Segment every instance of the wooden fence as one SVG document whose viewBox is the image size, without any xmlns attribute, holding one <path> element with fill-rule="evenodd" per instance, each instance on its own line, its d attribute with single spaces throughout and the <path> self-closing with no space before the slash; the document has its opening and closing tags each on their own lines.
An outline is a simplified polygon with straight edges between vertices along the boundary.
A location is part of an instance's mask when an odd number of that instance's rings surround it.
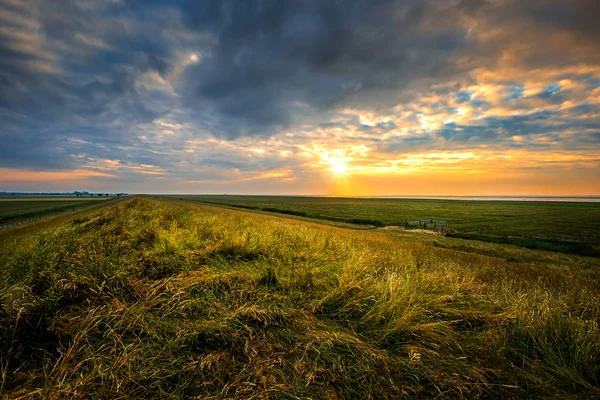
<svg viewBox="0 0 600 400">
<path fill-rule="evenodd" d="M 406 220 L 405 227 L 408 227 L 406 228 L 417 227 L 427 229 L 428 226 L 434 228 L 447 226 L 448 224 L 447 222 L 442 220 L 438 220 L 428 219 L 429 220 L 407 221 Z"/>
</svg>

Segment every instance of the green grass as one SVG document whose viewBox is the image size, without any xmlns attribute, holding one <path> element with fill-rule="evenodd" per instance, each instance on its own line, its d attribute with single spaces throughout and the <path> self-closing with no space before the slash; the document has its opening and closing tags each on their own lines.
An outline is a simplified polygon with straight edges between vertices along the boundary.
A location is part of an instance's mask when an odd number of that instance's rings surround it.
<svg viewBox="0 0 600 400">
<path fill-rule="evenodd" d="M 388 225 L 403 226 L 406 220 L 434 219 L 447 221 L 454 236 L 485 241 L 518 245 L 529 248 L 549 250 L 596 256 L 600 255 L 600 203 L 537 202 L 521 201 L 471 201 L 404 199 L 368 199 L 266 196 L 196 195 L 179 195 L 175 198 L 215 204 L 294 215 L 304 217 L 380 227 Z"/>
<path fill-rule="evenodd" d="M 97 204 L 99 200 L 93 200 L 89 199 L 81 200 L 67 200 L 43 199 L 14 199 L 6 200 L 2 199 L 0 202 L 0 225 L 11 223 L 64 211 L 86 207 L 90 205 Z"/>
<path fill-rule="evenodd" d="M 82 196 L 64 196 L 46 195 L 14 196 L 5 196 L 0 195 L 0 202 L 5 201 L 56 201 L 60 200 L 65 201 L 70 201 L 93 200 L 99 201 L 108 199 L 112 197 L 104 197 Z"/>
<path fill-rule="evenodd" d="M 60 223 L 30 228 L 26 235 L 0 237 L 0 358 L 2 381 L 0 396 L 44 398 L 272 398 L 277 399 L 440 398 L 600 397 L 600 265 L 596 259 L 409 232 L 367 232 L 165 199 L 135 197 L 62 218 Z"/>
</svg>

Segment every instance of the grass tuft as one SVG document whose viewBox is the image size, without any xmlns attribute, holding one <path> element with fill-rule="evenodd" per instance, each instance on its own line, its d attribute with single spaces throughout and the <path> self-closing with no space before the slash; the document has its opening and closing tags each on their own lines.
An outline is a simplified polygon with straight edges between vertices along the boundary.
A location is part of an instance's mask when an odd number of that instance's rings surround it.
<svg viewBox="0 0 600 400">
<path fill-rule="evenodd" d="M 275 272 L 272 268 L 268 268 L 265 272 L 260 278 L 258 282 L 260 285 L 276 287 L 280 284 L 279 283 Z"/>
</svg>

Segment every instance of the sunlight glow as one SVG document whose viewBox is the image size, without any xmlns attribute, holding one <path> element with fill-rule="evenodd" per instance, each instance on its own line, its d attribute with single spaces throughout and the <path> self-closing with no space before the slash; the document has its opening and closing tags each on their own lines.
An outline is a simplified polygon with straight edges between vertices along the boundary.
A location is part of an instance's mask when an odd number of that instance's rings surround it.
<svg viewBox="0 0 600 400">
<path fill-rule="evenodd" d="M 331 171 L 332 171 L 337 175 L 343 175 L 348 171 L 348 167 L 345 161 L 341 159 L 330 159 L 328 160 L 331 166 Z"/>
</svg>

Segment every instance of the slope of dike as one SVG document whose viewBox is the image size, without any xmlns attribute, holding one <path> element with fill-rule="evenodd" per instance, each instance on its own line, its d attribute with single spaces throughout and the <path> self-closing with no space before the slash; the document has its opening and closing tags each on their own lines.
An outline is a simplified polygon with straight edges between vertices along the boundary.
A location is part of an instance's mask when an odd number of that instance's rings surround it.
<svg viewBox="0 0 600 400">
<path fill-rule="evenodd" d="M 134 197 L 47 221 L 0 237 L 0 394 L 9 398 L 164 398 L 215 399 L 240 398 L 347 399 L 378 398 L 521 398 L 544 397 L 594 398 L 600 394 L 600 270 L 595 259 L 503 247 L 469 247 L 469 241 L 361 231 L 222 208 L 148 197 Z"/>
</svg>

